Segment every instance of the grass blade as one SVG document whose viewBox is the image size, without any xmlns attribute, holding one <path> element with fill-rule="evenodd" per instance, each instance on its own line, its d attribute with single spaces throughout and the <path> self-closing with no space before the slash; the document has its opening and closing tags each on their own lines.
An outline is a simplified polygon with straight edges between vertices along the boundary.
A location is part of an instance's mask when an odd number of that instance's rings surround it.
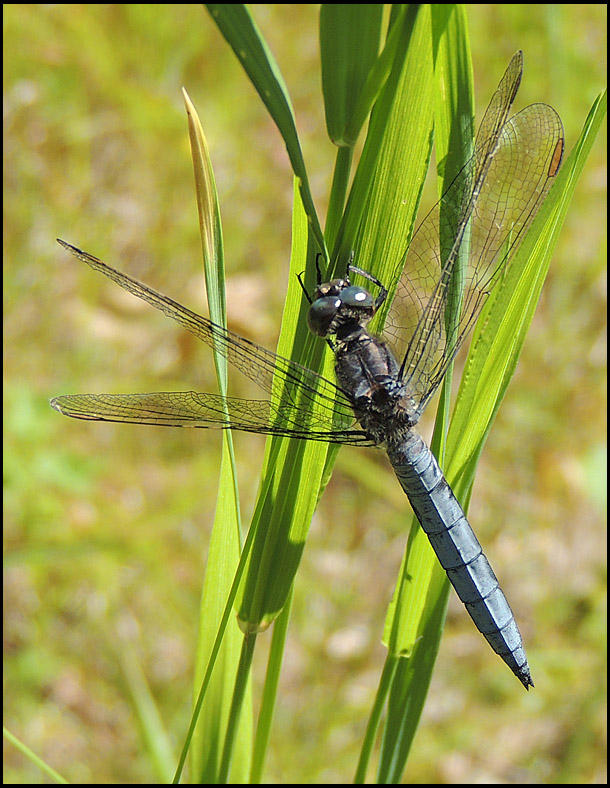
<svg viewBox="0 0 610 788">
<path fill-rule="evenodd" d="M 282 135 L 293 170 L 298 179 L 302 202 L 320 251 L 325 251 L 325 243 L 311 194 L 306 170 L 299 141 L 292 107 L 287 88 L 271 52 L 262 37 L 245 5 L 241 4 L 206 4 L 210 14 L 241 63 Z"/>
<path fill-rule="evenodd" d="M 69 782 L 47 764 L 28 747 L 15 736 L 3 725 L 3 734 L 5 739 L 10 742 L 32 762 L 53 780 L 58 783 L 63 784 L 67 784 Z"/>
<path fill-rule="evenodd" d="M 408 13 L 399 15 L 390 33 L 398 36 L 392 68 L 373 110 L 362 155 L 353 182 L 342 223 L 334 247 L 333 258 L 343 265 L 353 248 L 359 252 L 355 263 L 384 281 L 389 281 L 403 257 L 410 236 L 430 153 L 433 100 L 432 65 L 430 39 L 430 15 L 427 6 L 418 8 L 409 7 Z"/>
<path fill-rule="evenodd" d="M 139 723 L 145 745 L 150 755 L 160 782 L 168 783 L 173 772 L 175 759 L 170 740 L 162 718 L 137 656 L 135 647 L 124 637 L 117 649 L 117 656 L 132 700 L 134 711 Z"/>
<path fill-rule="evenodd" d="M 250 783 L 257 784 L 261 782 L 265 755 L 268 744 L 281 667 L 290 613 L 292 598 L 292 590 L 282 611 L 274 623 L 272 641 L 267 666 L 265 681 L 258 718 L 254 744 L 250 779 Z"/>
<path fill-rule="evenodd" d="M 353 127 L 355 110 L 359 105 L 363 88 L 377 57 L 379 46 L 383 8 L 382 4 L 322 4 L 320 11 L 320 46 L 322 73 L 322 87 L 328 136 L 336 145 L 352 147 L 360 129 L 346 134 L 347 129 Z"/>
<path fill-rule="evenodd" d="M 210 542 L 200 605 L 199 635 L 194 680 L 195 703 L 218 629 L 239 558 L 240 546 L 240 517 L 234 453 L 231 432 L 223 430 L 218 499 Z M 221 325 L 226 325 L 223 246 L 219 205 L 210 157 L 202 127 L 194 107 L 184 91 L 192 154 L 208 302 L 211 320 Z M 232 688 L 238 665 L 241 634 L 234 620 L 228 622 L 227 630 L 208 692 L 194 733 L 191 751 L 193 776 L 197 782 L 216 782 L 221 764 L 220 746 L 230 719 Z M 236 781 L 243 781 L 248 774 L 251 736 L 251 696 L 249 692 L 246 701 L 250 714 L 241 715 L 243 729 L 239 734 L 240 752 L 236 760 L 237 770 L 233 775 Z M 214 357 L 220 394 L 227 395 L 227 361 L 221 354 L 215 351 Z"/>
</svg>

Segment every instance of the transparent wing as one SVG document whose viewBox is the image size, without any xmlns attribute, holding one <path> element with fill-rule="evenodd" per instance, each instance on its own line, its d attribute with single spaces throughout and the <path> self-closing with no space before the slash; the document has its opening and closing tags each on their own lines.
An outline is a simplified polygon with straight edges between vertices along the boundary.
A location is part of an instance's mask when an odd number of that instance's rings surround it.
<svg viewBox="0 0 610 788">
<path fill-rule="evenodd" d="M 374 445 L 361 429 L 340 429 L 332 418 L 316 415 L 311 411 L 285 404 L 275 404 L 267 400 L 249 400 L 223 397 L 218 395 L 188 391 L 184 392 L 164 392 L 140 394 L 100 394 L 62 395 L 51 400 L 51 406 L 64 415 L 81 419 L 164 426 L 177 426 L 199 428 L 235 429 L 258 433 L 345 444 Z"/>
<path fill-rule="evenodd" d="M 442 380 L 448 366 L 473 325 L 490 290 L 515 253 L 559 169 L 564 147 L 563 128 L 559 117 L 553 108 L 544 104 L 534 104 L 506 120 L 522 76 L 522 55 L 519 51 L 513 58 L 485 114 L 476 138 L 474 154 L 417 230 L 407 253 L 405 264 L 383 332 L 401 362 L 402 377 L 421 412 Z M 453 298 L 458 300 L 459 318 L 452 322 L 450 316 L 455 305 Z"/>
<path fill-rule="evenodd" d="M 222 353 L 232 364 L 269 394 L 269 401 L 225 399 L 216 395 L 191 392 L 141 395 L 69 395 L 56 398 L 51 404 L 61 412 L 74 417 L 145 423 L 188 423 L 192 426 L 234 427 L 240 429 L 269 433 L 289 434 L 304 438 L 304 431 L 335 431 L 343 443 L 355 422 L 354 414 L 347 396 L 335 383 L 296 363 L 275 354 L 195 313 L 177 302 L 113 268 L 97 258 L 59 239 L 60 244 L 78 258 L 128 291 L 166 314 L 207 344 Z M 332 441 L 333 437 L 329 434 L 325 440 Z"/>
</svg>

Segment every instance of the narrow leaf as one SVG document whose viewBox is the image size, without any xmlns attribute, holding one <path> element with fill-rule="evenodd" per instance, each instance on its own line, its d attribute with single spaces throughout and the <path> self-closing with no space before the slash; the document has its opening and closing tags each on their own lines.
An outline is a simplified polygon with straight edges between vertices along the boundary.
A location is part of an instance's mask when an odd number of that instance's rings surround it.
<svg viewBox="0 0 610 788">
<path fill-rule="evenodd" d="M 373 110 L 362 155 L 353 182 L 343 220 L 332 255 L 343 267 L 352 249 L 357 251 L 356 264 L 388 283 L 403 260 L 411 232 L 429 156 L 433 106 L 432 53 L 430 42 L 430 14 L 426 5 L 399 16 L 395 24 L 399 36 L 392 68 Z"/>
<path fill-rule="evenodd" d="M 294 174 L 297 178 L 304 208 L 307 215 L 320 250 L 325 251 L 325 243 L 311 194 L 306 170 L 297 133 L 294 115 L 287 88 L 273 56 L 245 5 L 241 4 L 205 4 L 213 19 L 238 58 L 277 126 L 284 141 Z"/>
<path fill-rule="evenodd" d="M 322 86 L 328 135 L 336 145 L 352 146 L 356 139 L 346 139 L 346 129 L 352 124 L 355 109 L 358 105 L 363 87 L 377 58 L 379 48 L 383 4 L 322 4 L 320 12 L 320 45 L 322 76 Z"/>
<path fill-rule="evenodd" d="M 321 476 L 328 447 L 323 443 L 312 441 L 296 441 L 274 438 L 267 442 L 261 486 L 254 516 L 251 527 L 256 529 L 253 551 L 248 560 L 248 571 L 243 585 L 239 613 L 240 624 L 245 632 L 265 629 L 282 609 L 287 599 L 304 546 L 305 538 L 318 497 Z M 304 270 L 309 246 L 309 226 L 302 205 L 298 185 L 295 180 L 291 261 L 291 273 L 277 352 L 315 370 L 324 352 L 323 343 L 317 342 L 307 329 L 305 318 L 306 303 L 296 275 Z M 327 374 L 331 374 L 331 358 L 325 361 Z"/>
<path fill-rule="evenodd" d="M 208 553 L 200 607 L 200 621 L 194 684 L 195 701 L 201 685 L 239 558 L 240 544 L 240 516 L 234 453 L 230 431 L 223 431 L 218 499 Z M 192 102 L 184 90 L 189 127 L 208 301 L 211 319 L 221 325 L 226 325 L 222 232 L 218 199 L 210 156 L 201 124 Z M 216 782 L 221 760 L 220 743 L 223 739 L 229 716 L 234 678 L 237 670 L 242 636 L 234 620 L 229 622 L 226 635 L 194 736 L 191 752 L 193 773 L 198 782 Z M 250 713 L 242 716 L 243 729 L 239 738 L 240 757 L 236 758 L 237 770 L 233 776 L 236 781 L 244 780 L 248 774 L 251 733 L 251 697 L 248 691 L 247 706 Z M 219 390 L 225 396 L 227 389 L 227 361 L 216 349 L 214 354 Z"/>
</svg>

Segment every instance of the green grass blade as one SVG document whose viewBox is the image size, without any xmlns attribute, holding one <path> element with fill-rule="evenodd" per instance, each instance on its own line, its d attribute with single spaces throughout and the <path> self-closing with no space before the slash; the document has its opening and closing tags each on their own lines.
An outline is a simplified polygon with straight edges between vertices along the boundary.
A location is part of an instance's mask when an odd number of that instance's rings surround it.
<svg viewBox="0 0 610 788">
<path fill-rule="evenodd" d="M 233 761 L 235 765 L 233 772 L 243 773 L 249 771 L 249 747 L 247 750 L 248 762 L 241 764 L 239 756 L 235 752 L 236 738 L 242 745 L 241 750 L 243 754 L 247 742 L 242 736 L 238 735 L 238 729 L 243 726 L 244 717 L 242 713 L 250 683 L 250 672 L 256 641 L 256 633 L 244 634 L 238 668 L 235 680 L 223 745 L 221 760 L 216 781 L 222 784 L 227 782 Z M 241 776 L 238 782 L 245 781 Z"/>
<path fill-rule="evenodd" d="M 241 586 L 239 609 L 239 619 L 243 632 L 248 635 L 265 628 L 284 606 L 304 544 L 304 540 L 317 500 L 326 447 L 323 443 L 291 442 L 276 439 L 269 442 L 266 453 L 261 496 L 242 553 L 238 568 L 204 675 L 188 735 L 174 780 L 179 779 L 195 722 L 210 686 L 212 669 L 217 658 L 223 630 L 227 623 L 231 605 L 245 569 L 247 573 Z M 297 337 L 306 331 L 302 313 L 302 295 L 295 274 L 290 279 L 289 292 L 282 327 L 279 352 L 290 357 L 292 345 L 303 352 L 314 345 L 313 337 L 307 336 L 307 342 Z M 293 244 L 291 263 L 293 271 L 303 270 L 309 244 L 309 223 L 301 202 L 298 183 L 295 179 L 295 208 L 293 222 Z M 233 741 L 240 741 L 230 730 L 222 769 L 238 759 L 232 751 Z M 232 726 L 239 715 L 239 699 L 238 694 L 230 716 Z M 240 672 L 237 680 L 243 685 L 244 675 Z"/>
<path fill-rule="evenodd" d="M 199 633 L 194 678 L 194 703 L 197 698 L 239 558 L 240 546 L 240 515 L 233 444 L 230 432 L 223 430 L 218 499 L 210 542 L 200 605 Z M 210 157 L 202 127 L 194 107 L 184 91 L 189 127 L 208 302 L 211 320 L 226 326 L 223 246 L 219 204 Z M 191 750 L 193 774 L 197 782 L 216 782 L 221 761 L 220 747 L 230 716 L 233 683 L 239 661 L 239 653 L 242 637 L 235 620 L 228 621 L 226 634 L 207 695 L 194 734 Z M 240 751 L 236 762 L 238 769 L 233 776 L 236 781 L 244 780 L 248 774 L 251 734 L 251 696 L 248 692 L 246 703 L 250 713 L 242 715 L 242 729 L 238 738 Z M 214 357 L 220 394 L 227 395 L 227 363 L 225 357 L 215 350 Z"/>
<path fill-rule="evenodd" d="M 382 5 L 343 5 L 323 4 L 320 11 L 320 27 L 319 32 L 322 75 L 322 85 L 327 131 L 330 138 L 338 147 L 326 219 L 325 235 L 328 248 L 333 247 L 343 212 L 349 180 L 353 154 L 353 146 L 369 111 L 376 93 L 371 94 L 370 82 L 373 71 L 379 71 L 377 59 L 381 29 Z M 384 62 L 388 62 L 387 47 Z"/>
<path fill-rule="evenodd" d="M 170 739 L 163 720 L 137 656 L 136 651 L 131 642 L 124 638 L 117 645 L 117 655 L 133 705 L 134 711 L 139 723 L 145 745 L 149 753 L 160 783 L 168 783 L 171 779 L 175 763 L 175 758 Z"/>
<path fill-rule="evenodd" d="M 288 596 L 304 545 L 304 541 L 318 497 L 322 470 L 328 448 L 326 444 L 319 442 L 291 441 L 277 438 L 268 440 L 265 456 L 261 488 L 251 528 L 257 529 L 253 552 L 249 558 L 248 575 L 244 582 L 240 603 L 239 618 L 243 631 L 265 629 L 281 610 Z M 303 295 L 296 274 L 304 270 L 310 244 L 309 227 L 295 179 L 291 271 L 278 348 L 279 354 L 316 369 L 325 350 L 307 330 Z M 326 358 L 322 369 L 332 375 L 331 359 Z"/>
<path fill-rule="evenodd" d="M 396 671 L 399 667 L 400 659 L 388 653 L 386 659 L 367 725 L 366 733 L 364 738 L 354 779 L 354 784 L 363 784 L 366 779 L 367 767 L 370 759 L 385 705 Z"/>
<path fill-rule="evenodd" d="M 283 609 L 287 620 L 293 580 L 304 546 L 306 536 L 318 498 L 327 445 L 319 442 L 292 441 L 274 438 L 267 442 L 260 494 L 248 537 L 252 536 L 252 548 L 246 555 L 247 565 L 239 602 L 239 622 L 247 638 L 265 629 Z M 299 332 L 303 332 L 302 295 L 295 274 L 291 277 L 278 350 L 284 356 L 295 356 L 295 351 L 314 348 L 313 338 L 298 339 Z M 257 731 L 255 771 L 261 772 L 280 666 L 284 639 L 281 627 L 274 639 L 265 691 L 265 698 Z M 304 212 L 297 183 L 295 178 L 291 270 L 302 271 L 310 242 L 307 218 Z"/>
<path fill-rule="evenodd" d="M 177 785 L 180 781 L 187 755 L 189 751 L 194 732 L 210 683 L 213 671 L 219 654 L 223 639 L 233 608 L 237 595 L 240 583 L 244 573 L 247 559 L 250 554 L 255 534 L 255 530 L 251 528 L 245 540 L 240 558 L 226 601 L 215 638 L 212 646 L 190 722 L 176 770 L 172 782 Z"/>
<path fill-rule="evenodd" d="M 290 614 L 293 591 L 292 588 L 289 596 L 280 614 L 274 622 L 272 639 L 257 725 L 253 751 L 250 784 L 257 784 L 261 782 L 265 756 L 269 739 L 282 661 Z"/>
<path fill-rule="evenodd" d="M 346 131 L 354 123 L 354 111 L 359 105 L 362 90 L 377 59 L 380 40 L 383 4 L 322 4 L 320 11 L 320 47 L 322 74 L 322 83 L 327 131 L 330 139 L 338 146 L 353 146 L 359 130 L 348 135 Z"/>
<path fill-rule="evenodd" d="M 353 109 L 351 117 L 346 127 L 344 134 L 346 144 L 354 144 L 369 113 L 391 71 L 392 65 L 395 61 L 397 47 L 400 39 L 402 26 L 405 16 L 410 13 L 407 5 L 393 6 L 387 38 L 383 49 L 371 69 L 359 95 L 358 100 Z"/>
<path fill-rule="evenodd" d="M 26 757 L 53 780 L 58 783 L 63 784 L 69 784 L 67 780 L 56 771 L 49 766 L 26 745 L 22 742 L 3 725 L 3 732 L 4 738 L 8 741 Z"/>
<path fill-rule="evenodd" d="M 356 264 L 377 276 L 382 281 L 389 281 L 404 255 L 411 232 L 430 153 L 433 100 L 432 65 L 430 39 L 430 14 L 427 6 L 411 7 L 396 19 L 398 40 L 392 68 L 373 110 L 363 151 L 350 192 L 344 216 L 333 250 L 333 256 L 343 267 L 352 249 L 357 250 Z"/>
<path fill-rule="evenodd" d="M 385 84 L 395 62 L 397 48 L 403 35 L 407 10 L 405 6 L 394 16 L 382 53 L 374 60 L 371 55 L 374 38 L 378 47 L 379 35 L 376 13 L 372 16 L 374 23 L 370 32 L 366 32 L 366 25 L 371 23 L 371 13 L 368 6 L 362 5 L 323 5 L 320 18 L 320 33 L 324 96 L 327 125 L 332 140 L 339 145 L 328 208 L 325 233 L 328 248 L 334 249 L 338 231 L 343 219 L 343 212 L 349 180 L 354 145 L 375 101 Z M 369 36 L 369 70 L 366 74 L 360 68 L 362 59 L 350 40 L 352 15 L 357 22 L 363 36 Z M 334 40 L 330 33 L 331 26 L 339 31 L 336 35 L 347 39 L 343 46 L 346 62 L 339 62 L 334 47 Z M 342 81 L 336 78 L 335 70 L 343 75 Z M 358 72 L 356 77 L 350 79 L 351 70 Z M 349 94 L 344 96 L 341 90 Z"/>
<path fill-rule="evenodd" d="M 435 56 L 435 75 L 437 86 L 434 129 L 439 198 L 448 188 L 472 154 L 474 135 L 474 91 L 472 65 L 465 7 L 451 4 L 443 5 L 435 4 L 432 16 L 432 31 Z M 443 381 L 431 448 L 437 458 L 443 465 L 446 433 L 449 415 L 454 365 L 450 365 Z M 455 294 L 447 305 L 446 320 L 456 322 L 459 318 L 463 276 L 452 277 Z M 456 270 L 465 271 L 468 255 L 466 239 L 456 263 Z M 452 237 L 446 237 L 440 241 L 448 247 L 452 246 Z"/>
<path fill-rule="evenodd" d="M 397 664 L 389 694 L 387 716 L 384 729 L 377 779 L 378 783 L 401 783 L 402 774 L 413 740 L 427 695 L 434 665 L 438 651 L 438 639 L 444 623 L 447 597 L 443 595 L 442 590 L 436 595 L 434 606 L 429 607 L 421 632 L 421 637 L 415 645 L 410 660 L 388 654 L 387 660 L 397 659 Z"/>
<path fill-rule="evenodd" d="M 333 248 L 341 222 L 349 181 L 353 157 L 353 148 L 344 146 L 338 148 L 336 157 L 325 227 L 325 232 L 328 248 Z"/>
<path fill-rule="evenodd" d="M 320 251 L 325 251 L 325 243 L 311 194 L 306 170 L 296 128 L 294 114 L 286 85 L 273 56 L 245 5 L 241 4 L 205 4 L 219 29 L 237 56 L 282 135 L 293 170 L 299 181 L 299 187 L 303 204 Z"/>
</svg>

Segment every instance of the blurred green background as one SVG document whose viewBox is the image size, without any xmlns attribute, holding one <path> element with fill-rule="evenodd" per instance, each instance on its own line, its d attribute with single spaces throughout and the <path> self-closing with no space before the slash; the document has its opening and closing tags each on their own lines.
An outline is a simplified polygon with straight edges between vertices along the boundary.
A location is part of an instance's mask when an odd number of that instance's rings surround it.
<svg viewBox="0 0 610 788">
<path fill-rule="evenodd" d="M 201 577 L 215 502 L 221 436 L 211 432 L 86 423 L 61 418 L 47 404 L 58 393 L 214 389 L 211 355 L 197 341 L 66 254 L 53 240 L 59 235 L 201 312 L 204 300 L 193 177 L 181 88 L 185 85 L 199 112 L 210 146 L 223 211 L 230 327 L 274 348 L 287 280 L 292 188 L 290 165 L 278 133 L 205 9 L 197 5 L 14 5 L 4 5 L 4 525 L 5 725 L 71 782 L 146 782 L 159 780 L 145 748 L 133 702 L 143 670 L 177 751 L 188 724 Z M 582 175 L 518 369 L 481 460 L 470 509 L 471 520 L 513 605 L 525 639 L 537 689 L 527 695 L 487 646 L 453 594 L 437 667 L 405 780 L 416 783 L 605 783 L 605 513 L 606 461 L 605 314 L 605 145 L 599 138 Z M 380 451 L 343 449 L 314 520 L 299 575 L 266 772 L 268 782 L 350 782 L 385 653 L 379 640 L 410 523 L 409 507 Z M 564 121 L 569 152 L 605 79 L 606 5 L 485 4 L 468 6 L 478 110 L 484 108 L 514 50 L 524 49 L 525 73 L 516 108 L 540 99 L 554 105 Z M 323 218 L 335 151 L 325 136 L 317 39 L 318 5 L 252 5 L 253 14 L 279 63 L 290 92 L 319 213 Z M 245 523 L 250 518 L 263 451 L 262 439 L 240 434 L 235 440 Z M 13 748 L 5 745 L 5 783 L 41 782 L 41 773 Z M 259 638 L 254 687 L 262 681 L 268 636 Z"/>
</svg>

